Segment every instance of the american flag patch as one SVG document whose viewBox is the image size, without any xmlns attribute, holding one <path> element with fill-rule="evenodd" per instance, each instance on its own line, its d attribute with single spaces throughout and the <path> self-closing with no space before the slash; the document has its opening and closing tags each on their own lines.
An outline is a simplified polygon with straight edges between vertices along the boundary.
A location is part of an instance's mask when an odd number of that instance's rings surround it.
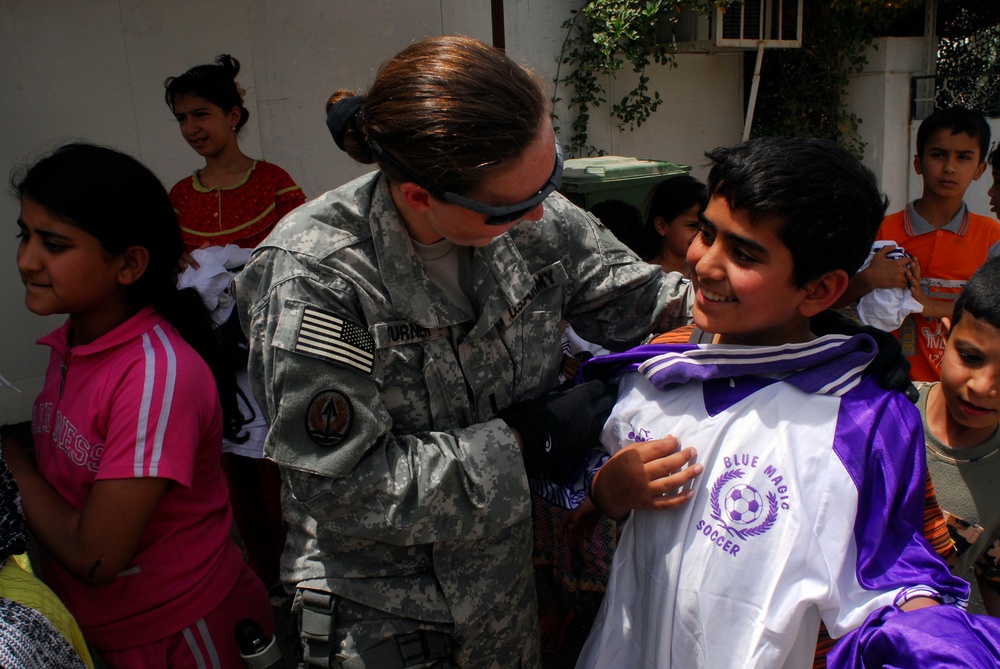
<svg viewBox="0 0 1000 669">
<path fill-rule="evenodd" d="M 333 315 L 310 307 L 305 307 L 294 350 L 299 353 L 321 358 L 356 369 L 365 374 L 372 374 L 374 357 L 374 341 L 368 332 L 356 323 L 344 320 Z"/>
</svg>

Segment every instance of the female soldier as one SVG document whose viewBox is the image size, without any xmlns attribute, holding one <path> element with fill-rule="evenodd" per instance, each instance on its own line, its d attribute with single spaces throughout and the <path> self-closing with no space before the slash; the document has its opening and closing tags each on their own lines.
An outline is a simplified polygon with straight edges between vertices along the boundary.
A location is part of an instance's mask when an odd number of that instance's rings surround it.
<svg viewBox="0 0 1000 669">
<path fill-rule="evenodd" d="M 379 169 L 300 207 L 279 224 L 237 279 L 237 298 L 251 345 L 250 366 L 255 392 L 270 422 L 265 452 L 282 467 L 289 538 L 282 564 L 283 579 L 293 587 L 307 666 L 538 667 L 540 661 L 531 562 L 531 506 L 526 476 L 544 474 L 570 457 L 604 423 L 598 408 L 612 401 L 585 385 L 569 396 L 545 395 L 558 379 L 563 318 L 588 339 L 618 349 L 636 341 L 659 323 L 665 329 L 688 310 L 679 277 L 637 260 L 608 231 L 556 193 L 563 167 L 543 92 L 536 79 L 496 49 L 466 37 L 437 37 L 413 44 L 383 66 L 365 96 L 339 90 L 328 102 L 328 124 L 338 146 L 363 164 L 377 163 Z"/>
</svg>

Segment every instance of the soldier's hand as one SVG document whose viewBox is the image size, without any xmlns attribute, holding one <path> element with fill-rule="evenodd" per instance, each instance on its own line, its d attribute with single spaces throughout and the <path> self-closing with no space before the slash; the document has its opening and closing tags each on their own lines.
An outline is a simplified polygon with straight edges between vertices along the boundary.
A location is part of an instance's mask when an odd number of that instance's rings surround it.
<svg viewBox="0 0 1000 669">
<path fill-rule="evenodd" d="M 609 415 L 617 396 L 617 387 L 602 380 L 594 380 L 563 390 L 552 391 L 540 398 L 515 404 L 501 411 L 498 416 L 506 422 L 519 438 L 527 474 L 531 476 L 545 476 L 575 465 L 592 447 L 598 445 L 600 432 Z"/>
</svg>

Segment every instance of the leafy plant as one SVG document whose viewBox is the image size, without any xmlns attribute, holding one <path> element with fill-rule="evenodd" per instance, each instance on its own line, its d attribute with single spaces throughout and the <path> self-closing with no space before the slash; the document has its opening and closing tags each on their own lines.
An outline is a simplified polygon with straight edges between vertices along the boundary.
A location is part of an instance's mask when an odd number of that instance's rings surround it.
<svg viewBox="0 0 1000 669">
<path fill-rule="evenodd" d="M 850 76 L 861 71 L 866 63 L 865 50 L 877 34 L 907 11 L 923 5 L 924 0 L 806 0 L 803 11 L 803 48 L 766 50 L 753 130 L 753 135 L 793 135 L 823 137 L 838 141 L 859 156 L 865 147 L 857 132 L 861 119 L 846 109 L 846 91 Z M 574 114 L 568 151 L 574 155 L 604 153 L 589 142 L 588 128 L 593 111 L 607 102 L 606 77 L 616 77 L 628 64 L 637 81 L 621 100 L 612 103 L 609 110 L 620 130 L 632 130 L 648 120 L 664 101 L 658 92 L 650 89 L 647 68 L 653 65 L 676 67 L 672 34 L 682 11 L 691 10 L 704 14 L 735 4 L 741 0 L 590 0 L 563 24 L 566 33 L 556 79 L 556 103 L 561 86 L 569 91 L 568 107 Z"/>
<path fill-rule="evenodd" d="M 858 132 L 862 119 L 848 111 L 846 96 L 850 77 L 862 71 L 867 62 L 865 52 L 874 39 L 906 12 L 923 4 L 923 0 L 899 0 L 892 2 L 869 0 L 832 0 L 825 2 L 805 2 L 803 17 L 803 44 L 801 49 L 778 49 L 765 52 L 752 136 L 786 135 L 818 137 L 837 141 L 860 158 L 865 146 Z"/>
<path fill-rule="evenodd" d="M 592 0 L 579 10 L 574 10 L 563 26 L 566 32 L 555 83 L 557 94 L 561 85 L 570 91 L 569 108 L 575 113 L 568 149 L 574 155 L 604 153 L 589 143 L 588 128 L 592 110 L 607 102 L 607 93 L 603 81 L 606 76 L 614 77 L 628 64 L 636 77 L 636 84 L 625 96 L 611 105 L 611 115 L 617 119 L 619 130 L 633 129 L 642 125 L 663 102 L 659 92 L 650 90 L 646 68 L 653 64 L 676 67 L 674 57 L 673 29 L 683 10 L 690 9 L 704 13 L 729 4 L 733 0 Z M 569 72 L 563 77 L 563 66 L 568 66 Z"/>
</svg>

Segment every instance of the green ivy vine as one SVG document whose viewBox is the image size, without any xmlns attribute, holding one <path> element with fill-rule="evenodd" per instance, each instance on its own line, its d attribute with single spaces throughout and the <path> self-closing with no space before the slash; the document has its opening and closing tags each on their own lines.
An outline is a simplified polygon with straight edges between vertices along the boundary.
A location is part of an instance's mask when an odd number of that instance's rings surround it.
<svg viewBox="0 0 1000 669">
<path fill-rule="evenodd" d="M 923 0 L 898 0 L 891 2 L 868 0 L 829 0 L 825 2 L 805 2 L 803 16 L 803 44 L 801 49 L 776 49 L 765 52 L 752 136 L 784 135 L 818 137 L 838 142 L 859 158 L 866 147 L 859 133 L 861 118 L 847 109 L 847 90 L 851 77 L 861 72 L 867 63 L 866 51 L 876 36 L 887 34 L 887 29 L 912 10 L 922 11 Z"/>
<path fill-rule="evenodd" d="M 642 125 L 663 102 L 659 92 L 650 90 L 646 68 L 653 64 L 676 67 L 674 57 L 673 29 L 683 10 L 690 9 L 704 13 L 726 6 L 733 0 L 592 0 L 580 9 L 571 11 L 571 17 L 561 25 L 566 32 L 555 82 L 556 95 L 552 102 L 561 101 L 558 92 L 561 86 L 569 90 L 568 108 L 574 113 L 568 150 L 571 155 L 600 154 L 604 152 L 589 143 L 588 129 L 592 110 L 607 102 L 603 81 L 606 76 L 615 76 L 628 64 L 636 77 L 636 83 L 624 97 L 611 105 L 610 112 L 621 130 L 632 130 Z M 564 65 L 569 73 L 562 74 Z"/>
<path fill-rule="evenodd" d="M 859 156 L 864 146 L 857 133 L 861 119 L 847 110 L 846 94 L 850 76 L 861 71 L 866 63 L 865 51 L 875 36 L 905 13 L 923 5 L 923 0 L 806 0 L 803 11 L 803 47 L 799 49 L 778 49 L 765 51 L 760 91 L 754 120 L 753 135 L 789 135 L 823 137 L 837 141 Z M 590 0 L 562 24 L 566 32 L 556 78 L 554 102 L 560 102 L 559 91 L 569 91 L 567 105 L 573 117 L 567 150 L 571 155 L 599 155 L 604 152 L 590 143 L 588 129 L 593 111 L 608 102 L 605 77 L 615 77 L 628 65 L 636 78 L 634 86 L 621 99 L 610 104 L 610 113 L 620 130 L 632 130 L 642 125 L 664 102 L 658 91 L 650 90 L 647 68 L 653 65 L 676 67 L 673 31 L 682 12 L 690 10 L 705 14 L 733 5 L 741 0 Z"/>
</svg>

